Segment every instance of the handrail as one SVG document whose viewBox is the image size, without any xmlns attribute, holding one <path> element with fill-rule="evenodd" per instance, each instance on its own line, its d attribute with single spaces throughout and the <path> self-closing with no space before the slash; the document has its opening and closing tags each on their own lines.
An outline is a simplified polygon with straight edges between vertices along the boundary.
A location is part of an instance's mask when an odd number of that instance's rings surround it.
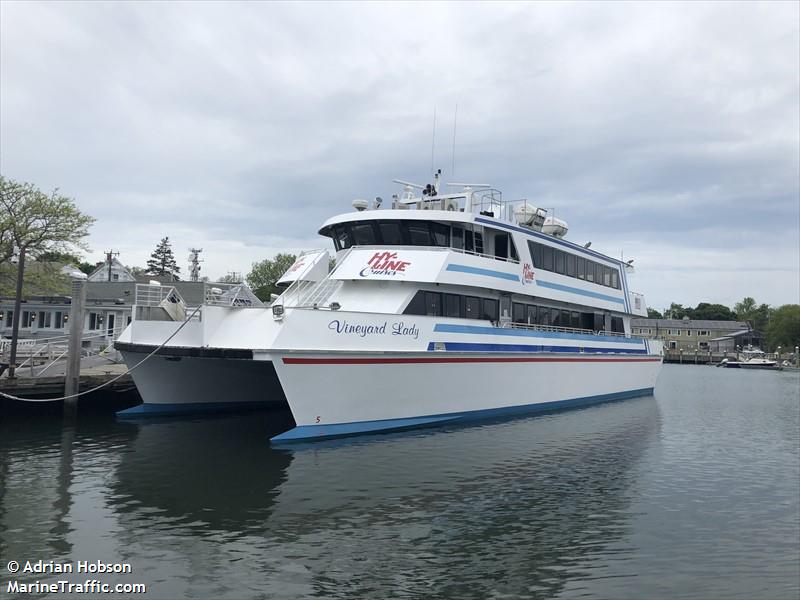
<svg viewBox="0 0 800 600">
<path fill-rule="evenodd" d="M 609 336 L 619 337 L 629 339 L 649 339 L 644 336 L 604 330 L 598 331 L 588 329 L 546 325 L 522 323 L 506 322 L 500 328 L 512 328 L 547 331 L 565 333 L 570 333 L 582 335 Z"/>
</svg>

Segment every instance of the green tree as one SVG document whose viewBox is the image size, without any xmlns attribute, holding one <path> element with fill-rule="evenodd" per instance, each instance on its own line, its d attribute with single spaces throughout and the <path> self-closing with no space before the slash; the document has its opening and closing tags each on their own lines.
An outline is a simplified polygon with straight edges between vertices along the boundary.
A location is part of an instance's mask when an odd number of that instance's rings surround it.
<svg viewBox="0 0 800 600">
<path fill-rule="evenodd" d="M 766 331 L 766 340 L 768 349 L 773 351 L 779 346 L 788 351 L 793 351 L 795 346 L 800 346 L 800 305 L 794 304 L 784 305 L 774 310 Z"/>
<path fill-rule="evenodd" d="M 750 321 L 753 328 L 758 331 L 764 333 L 767 329 L 772 316 L 775 310 L 766 304 L 762 303 L 754 312 Z"/>
<path fill-rule="evenodd" d="M 296 259 L 296 255 L 285 253 L 279 253 L 272 259 L 266 259 L 260 262 L 253 263 L 250 273 L 245 277 L 248 284 L 259 299 L 266 302 L 270 302 L 270 294 L 275 293 L 280 293 L 280 289 L 277 287 L 276 283 L 281 277 L 292 265 Z"/>
<path fill-rule="evenodd" d="M 654 309 L 650 308 L 647 309 L 647 314 L 648 318 L 654 318 L 658 319 L 663 318 L 663 315 L 658 311 Z"/>
<path fill-rule="evenodd" d="M 734 311 L 737 319 L 743 321 L 751 321 L 756 310 L 756 302 L 754 298 L 750 297 L 746 297 L 742 300 L 734 305 Z"/>
<path fill-rule="evenodd" d="M 11 263 L 12 257 L 36 259 L 47 253 L 69 253 L 75 248 L 87 250 L 83 240 L 88 234 L 88 229 L 96 219 L 82 213 L 76 206 L 73 200 L 59 194 L 57 189 L 48 195 L 29 183 L 21 183 L 0 176 L 0 295 L 14 295 L 16 286 L 17 265 Z M 43 267 L 45 260 L 36 267 L 25 271 L 25 283 L 22 294 L 59 292 L 67 280 L 56 273 Z M 42 275 L 37 284 L 31 286 L 38 275 Z M 59 289 L 52 289 L 53 284 Z"/>
<path fill-rule="evenodd" d="M 168 237 L 163 237 L 147 262 L 147 267 L 145 272 L 147 275 L 168 277 L 172 280 L 179 280 L 178 276 L 180 269 L 177 264 Z"/>
<path fill-rule="evenodd" d="M 693 319 L 732 321 L 736 318 L 733 312 L 726 306 L 719 304 L 713 304 L 701 302 L 694 309 L 690 309 L 689 317 Z"/>
<path fill-rule="evenodd" d="M 664 317 L 674 319 L 681 319 L 685 316 L 690 316 L 689 313 L 692 309 L 690 308 L 684 308 L 682 304 L 678 304 L 673 301 L 668 308 L 664 310 Z"/>
</svg>

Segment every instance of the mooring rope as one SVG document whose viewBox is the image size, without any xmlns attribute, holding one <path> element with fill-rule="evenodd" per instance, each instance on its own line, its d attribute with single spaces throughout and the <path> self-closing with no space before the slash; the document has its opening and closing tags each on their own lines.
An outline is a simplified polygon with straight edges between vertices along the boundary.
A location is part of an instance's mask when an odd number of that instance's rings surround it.
<svg viewBox="0 0 800 600">
<path fill-rule="evenodd" d="M 194 311 L 168 338 L 143 359 L 123 373 L 102 384 L 99 385 L 92 389 L 63 397 L 39 399 L 23 398 L 2 392 L 0 392 L 0 396 L 8 399 L 25 402 L 54 402 L 74 398 L 85 395 L 103 388 L 111 384 L 129 374 L 153 356 L 162 348 L 195 316 L 202 306 L 201 304 Z"/>
</svg>

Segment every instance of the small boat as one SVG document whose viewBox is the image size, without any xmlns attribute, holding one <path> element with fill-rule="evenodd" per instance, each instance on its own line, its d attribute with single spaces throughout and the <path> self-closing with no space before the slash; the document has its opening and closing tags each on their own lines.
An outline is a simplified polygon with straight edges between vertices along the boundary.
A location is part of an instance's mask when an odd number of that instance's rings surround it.
<svg viewBox="0 0 800 600">
<path fill-rule="evenodd" d="M 732 361 L 726 358 L 721 361 L 718 366 L 729 368 L 756 369 L 777 369 L 778 365 L 777 361 L 766 358 L 765 353 L 758 349 L 748 349 L 741 352 L 737 355 L 738 360 Z"/>
</svg>

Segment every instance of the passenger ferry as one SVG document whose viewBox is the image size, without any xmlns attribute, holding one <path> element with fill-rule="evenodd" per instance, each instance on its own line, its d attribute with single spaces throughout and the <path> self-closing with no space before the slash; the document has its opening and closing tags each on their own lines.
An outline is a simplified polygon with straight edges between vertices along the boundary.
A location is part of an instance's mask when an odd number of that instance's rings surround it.
<svg viewBox="0 0 800 600">
<path fill-rule="evenodd" d="M 652 394 L 662 363 L 662 343 L 631 336 L 630 316 L 647 314 L 643 296 L 628 290 L 629 264 L 566 240 L 567 223 L 524 200 L 509 202 L 487 184 L 448 184 L 459 191 L 441 194 L 439 174 L 426 186 L 396 180 L 403 188 L 386 209 L 381 199 L 353 201 L 355 210 L 327 220 L 318 231 L 335 246 L 335 266 L 327 249 L 302 253 L 278 283 L 286 289 L 266 307 L 244 286 L 208 287 L 205 304 L 192 310 L 170 287 L 137 286 L 133 321 L 117 342 L 134 379 L 145 403 L 120 414 L 126 416 L 220 409 L 259 403 L 289 407 L 295 426 L 271 439 L 278 442 L 316 439 L 563 408 Z"/>
</svg>

